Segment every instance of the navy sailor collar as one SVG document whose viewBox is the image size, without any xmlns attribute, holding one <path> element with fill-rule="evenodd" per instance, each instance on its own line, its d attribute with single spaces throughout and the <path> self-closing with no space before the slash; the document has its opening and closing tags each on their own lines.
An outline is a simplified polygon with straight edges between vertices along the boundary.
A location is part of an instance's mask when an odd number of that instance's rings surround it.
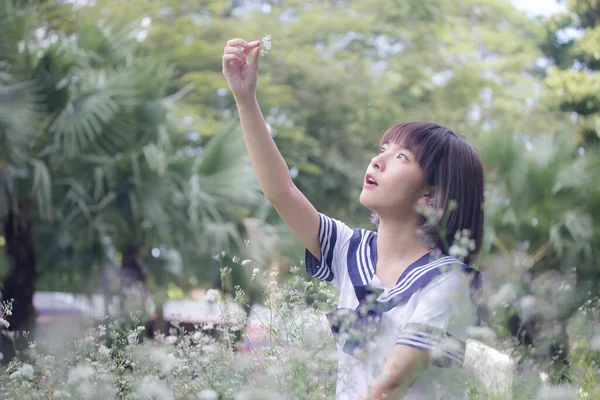
<svg viewBox="0 0 600 400">
<path fill-rule="evenodd" d="M 381 294 L 377 302 L 387 302 L 393 299 L 395 304 L 409 298 L 417 291 L 428 284 L 436 277 L 452 268 L 461 267 L 465 272 L 474 273 L 478 279 L 478 271 L 464 264 L 454 257 L 446 256 L 436 258 L 430 253 L 424 255 L 406 268 L 399 278 L 395 286 L 384 294 L 382 288 L 373 288 L 375 293 Z M 375 276 L 375 269 L 377 261 L 377 232 L 361 229 L 355 229 L 349 244 L 347 256 L 347 266 L 350 279 L 357 292 L 361 292 L 373 285 Z M 477 282 L 472 282 L 477 286 Z"/>
</svg>

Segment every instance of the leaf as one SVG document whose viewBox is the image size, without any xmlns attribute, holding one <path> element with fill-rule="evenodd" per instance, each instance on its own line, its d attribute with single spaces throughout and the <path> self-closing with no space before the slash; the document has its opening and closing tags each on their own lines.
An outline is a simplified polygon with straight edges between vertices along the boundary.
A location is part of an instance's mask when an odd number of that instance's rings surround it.
<svg viewBox="0 0 600 400">
<path fill-rule="evenodd" d="M 33 180 L 31 190 L 31 195 L 36 201 L 37 208 L 42 218 L 45 219 L 51 220 L 53 211 L 52 202 L 52 177 L 47 167 L 43 161 L 31 158 L 29 161 L 33 170 Z"/>
</svg>

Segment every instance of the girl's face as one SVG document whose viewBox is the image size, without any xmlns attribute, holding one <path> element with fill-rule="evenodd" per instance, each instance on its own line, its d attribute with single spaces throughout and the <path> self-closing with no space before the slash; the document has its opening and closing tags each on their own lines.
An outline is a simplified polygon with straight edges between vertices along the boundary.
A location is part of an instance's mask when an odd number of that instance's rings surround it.
<svg viewBox="0 0 600 400">
<path fill-rule="evenodd" d="M 414 154 L 399 145 L 392 143 L 383 144 L 378 155 L 373 158 L 367 169 L 360 198 L 361 204 L 373 211 L 381 218 L 399 218 L 415 214 L 414 207 L 418 202 L 428 200 L 428 188 L 425 182 L 425 173 L 418 164 Z"/>
</svg>

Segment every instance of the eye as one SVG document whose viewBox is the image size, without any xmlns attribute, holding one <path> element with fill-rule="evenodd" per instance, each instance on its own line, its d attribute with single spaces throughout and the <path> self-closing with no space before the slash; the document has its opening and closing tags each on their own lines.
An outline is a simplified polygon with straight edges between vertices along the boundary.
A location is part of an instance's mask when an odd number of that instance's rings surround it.
<svg viewBox="0 0 600 400">
<path fill-rule="evenodd" d="M 381 153 L 385 152 L 385 147 L 381 146 L 379 149 L 379 153 L 381 154 Z"/>
<path fill-rule="evenodd" d="M 407 162 L 408 160 L 408 159 L 405 154 L 401 153 L 397 156 L 398 159 L 402 159 L 403 157 Z"/>
</svg>

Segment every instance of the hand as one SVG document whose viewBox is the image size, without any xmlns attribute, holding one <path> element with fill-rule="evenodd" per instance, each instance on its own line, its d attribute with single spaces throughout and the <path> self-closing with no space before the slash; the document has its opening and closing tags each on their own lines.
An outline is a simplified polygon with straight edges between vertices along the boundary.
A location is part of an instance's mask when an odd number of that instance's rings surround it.
<svg viewBox="0 0 600 400">
<path fill-rule="evenodd" d="M 255 41 L 248 43 L 245 40 L 237 38 L 228 41 L 225 48 L 222 62 L 223 66 L 223 73 L 234 96 L 237 101 L 243 101 L 254 98 L 256 93 L 260 47 L 261 41 Z M 246 60 L 251 53 L 250 64 Z"/>
</svg>

